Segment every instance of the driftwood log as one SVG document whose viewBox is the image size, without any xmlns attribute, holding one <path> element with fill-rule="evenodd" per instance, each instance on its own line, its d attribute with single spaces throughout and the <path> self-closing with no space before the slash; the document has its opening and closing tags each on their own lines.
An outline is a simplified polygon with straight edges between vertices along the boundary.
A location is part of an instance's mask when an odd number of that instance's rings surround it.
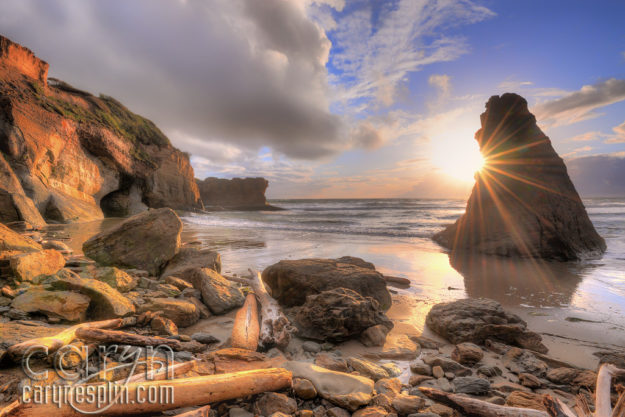
<svg viewBox="0 0 625 417">
<path fill-rule="evenodd" d="M 196 360 L 166 366 L 161 368 L 147 372 L 141 372 L 131 376 L 126 382 L 138 382 L 156 380 L 171 379 L 170 376 L 176 377 L 185 373 L 193 369 L 196 364 Z"/>
<path fill-rule="evenodd" d="M 118 328 L 123 324 L 123 319 L 112 319 L 108 320 L 82 323 L 63 330 L 56 335 L 33 339 L 13 345 L 7 349 L 7 353 L 8 357 L 15 362 L 21 361 L 25 354 L 32 349 L 39 351 L 43 348 L 47 348 L 48 355 L 53 353 L 62 347 L 69 344 L 76 339 L 76 332 L 83 329 L 103 329 Z"/>
<path fill-rule="evenodd" d="M 291 340 L 291 335 L 295 330 L 281 310 L 277 301 L 268 293 L 262 280 L 260 272 L 254 271 L 250 269 L 251 279 L 251 285 L 260 303 L 261 309 L 261 319 L 259 339 L 259 346 L 266 350 L 275 346 L 281 348 L 285 348 Z"/>
<path fill-rule="evenodd" d="M 265 369 L 169 380 L 134 382 L 125 385 L 126 389 L 122 390 L 124 400 L 112 401 L 107 409 L 105 405 L 95 403 L 89 404 L 74 404 L 75 408 L 70 404 L 63 402 L 59 406 L 49 398 L 38 405 L 33 402 L 21 403 L 7 414 L 6 409 L 0 410 L 0 417 L 84 417 L 85 413 L 89 413 L 105 416 L 122 416 L 138 414 L 150 414 L 163 411 L 192 406 L 202 405 L 244 397 L 270 391 L 277 391 L 291 386 L 292 380 L 292 374 L 287 370 L 280 368 Z M 146 392 L 159 392 L 160 397 L 158 401 L 146 401 Z M 90 385 L 96 391 L 99 384 Z"/>
<path fill-rule="evenodd" d="M 157 346 L 162 345 L 170 347 L 175 350 L 181 350 L 182 346 L 181 341 L 152 336 L 145 336 L 126 332 L 93 328 L 80 328 L 76 330 L 76 336 L 85 342 L 104 344 L 102 345 L 117 344 L 139 346 Z"/>
<path fill-rule="evenodd" d="M 233 348 L 238 348 L 256 351 L 258 347 L 260 332 L 260 328 L 258 312 L 258 305 L 254 294 L 248 294 L 243 306 L 236 314 L 231 337 L 231 344 Z"/>
<path fill-rule="evenodd" d="M 180 414 L 175 415 L 174 417 L 207 417 L 209 416 L 210 406 L 206 406 L 190 411 Z"/>
<path fill-rule="evenodd" d="M 431 388 L 423 387 L 419 388 L 422 393 L 431 399 L 451 407 L 470 417 L 625 417 L 625 392 L 621 393 L 613 411 L 611 405 L 611 382 L 613 377 L 625 375 L 625 370 L 617 368 L 610 364 L 603 364 L 598 372 L 595 396 L 595 412 L 591 413 L 583 396 L 578 396 L 574 412 L 567 406 L 559 400 L 547 395 L 544 399 L 544 404 L 547 411 L 542 411 L 530 409 L 504 406 L 498 405 L 457 394 L 449 393 Z"/>
</svg>

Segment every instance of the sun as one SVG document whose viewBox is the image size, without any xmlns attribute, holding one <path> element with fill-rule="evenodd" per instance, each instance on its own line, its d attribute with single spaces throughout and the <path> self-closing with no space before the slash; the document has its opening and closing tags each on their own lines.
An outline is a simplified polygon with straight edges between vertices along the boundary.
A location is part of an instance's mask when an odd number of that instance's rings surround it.
<svg viewBox="0 0 625 417">
<path fill-rule="evenodd" d="M 447 175 L 459 181 L 469 183 L 473 183 L 475 173 L 483 168 L 484 164 L 484 159 L 479 151 L 478 143 L 472 139 L 476 128 L 469 126 L 461 126 L 451 126 L 442 130 L 438 135 L 431 137 L 430 146 L 430 158 L 433 165 Z"/>
</svg>

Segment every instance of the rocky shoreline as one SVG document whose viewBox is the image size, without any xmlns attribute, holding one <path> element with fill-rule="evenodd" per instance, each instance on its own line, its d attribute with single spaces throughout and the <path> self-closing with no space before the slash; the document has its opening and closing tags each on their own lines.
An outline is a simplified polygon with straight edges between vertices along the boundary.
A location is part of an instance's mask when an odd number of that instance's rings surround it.
<svg viewBox="0 0 625 417">
<path fill-rule="evenodd" d="M 504 310 L 497 302 L 485 299 L 466 299 L 434 306 L 425 320 L 434 337 L 389 334 L 395 323 L 385 314 L 395 299 L 389 286 L 399 284 L 375 270 L 375 266 L 359 258 L 317 259 L 283 261 L 266 268 L 257 282 L 242 276 L 223 276 L 220 254 L 181 241 L 182 222 L 171 209 L 154 209 L 132 217 L 85 241 L 82 254 L 73 254 L 64 236 L 52 228 L 35 229 L 24 221 L 0 226 L 0 326 L 2 337 L 0 341 L 0 407 L 14 407 L 23 387 L 64 382 L 54 372 L 56 341 L 48 355 L 36 359 L 35 369 L 51 371 L 46 381 L 28 381 L 19 365 L 24 344 L 54 335 L 60 341 L 60 332 L 72 335 L 62 344 L 88 348 L 85 357 L 63 359 L 65 366 L 83 376 L 91 369 L 96 375 L 89 382 L 121 381 L 130 374 L 130 366 L 102 373 L 93 345 L 117 345 L 125 349 L 110 355 L 115 365 L 129 365 L 152 344 L 170 345 L 178 371 L 176 376 L 192 390 L 196 383 L 211 384 L 215 376 L 224 375 L 236 386 L 244 371 L 255 370 L 266 385 L 256 386 L 255 395 L 241 395 L 211 402 L 210 409 L 167 406 L 149 415 L 175 415 L 189 411 L 202 415 L 241 417 L 294 415 L 304 417 L 387 416 L 391 415 L 421 417 L 468 415 L 462 404 L 467 397 L 493 406 L 514 407 L 549 412 L 544 398 L 554 398 L 572 408 L 581 397 L 593 409 L 598 369 L 582 369 L 550 357 L 540 335 L 531 331 L 522 319 Z M 285 339 L 272 338 L 274 346 L 266 345 L 262 352 L 240 348 L 234 336 L 247 293 L 259 294 L 258 281 L 263 282 L 270 298 L 276 300 L 287 324 L 272 331 L 284 331 Z M 599 360 L 625 368 L 624 352 L 606 352 Z M 145 365 L 134 370 L 135 378 L 144 374 Z M 285 370 L 286 374 L 273 374 L 273 369 Z M 344 348 L 343 341 L 351 341 L 351 348 Z M 193 406 L 204 406 L 202 399 Z"/>
</svg>

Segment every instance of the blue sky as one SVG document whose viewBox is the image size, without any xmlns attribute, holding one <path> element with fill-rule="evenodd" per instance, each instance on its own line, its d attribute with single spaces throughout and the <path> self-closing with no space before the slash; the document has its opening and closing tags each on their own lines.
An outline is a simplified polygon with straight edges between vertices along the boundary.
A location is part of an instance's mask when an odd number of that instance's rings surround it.
<svg viewBox="0 0 625 417">
<path fill-rule="evenodd" d="M 587 177 L 593 173 L 575 168 L 579 159 L 597 154 L 613 159 L 625 171 L 625 1 L 367 0 L 137 0 L 133 1 L 7 0 L 0 5 L 0 33 L 29 47 L 51 64 L 50 74 L 89 91 L 115 96 L 138 113 L 153 119 L 180 149 L 190 152 L 197 177 L 264 176 L 270 180 L 269 197 L 430 197 L 466 195 L 472 184 L 472 173 L 480 161 L 473 135 L 479 126 L 479 117 L 489 96 L 513 91 L 524 96 L 557 150 L 578 175 Z"/>
</svg>

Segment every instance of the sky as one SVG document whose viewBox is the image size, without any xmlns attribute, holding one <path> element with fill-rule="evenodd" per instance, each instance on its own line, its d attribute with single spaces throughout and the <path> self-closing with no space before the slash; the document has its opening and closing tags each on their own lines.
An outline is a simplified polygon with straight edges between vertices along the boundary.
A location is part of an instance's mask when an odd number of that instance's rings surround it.
<svg viewBox="0 0 625 417">
<path fill-rule="evenodd" d="M 470 191 L 473 173 L 481 161 L 473 135 L 479 127 L 479 117 L 489 96 L 514 91 L 526 98 L 540 125 L 568 166 L 574 182 L 583 195 L 625 195 L 625 1 L 538 0 L 514 1 L 478 0 L 105 0 L 3 0 L 0 6 L 0 34 L 26 46 L 51 65 L 49 74 L 84 90 L 116 97 L 132 110 L 153 120 L 179 149 L 189 152 L 197 178 L 262 176 L 270 180 L 269 198 L 464 197 Z"/>
</svg>

